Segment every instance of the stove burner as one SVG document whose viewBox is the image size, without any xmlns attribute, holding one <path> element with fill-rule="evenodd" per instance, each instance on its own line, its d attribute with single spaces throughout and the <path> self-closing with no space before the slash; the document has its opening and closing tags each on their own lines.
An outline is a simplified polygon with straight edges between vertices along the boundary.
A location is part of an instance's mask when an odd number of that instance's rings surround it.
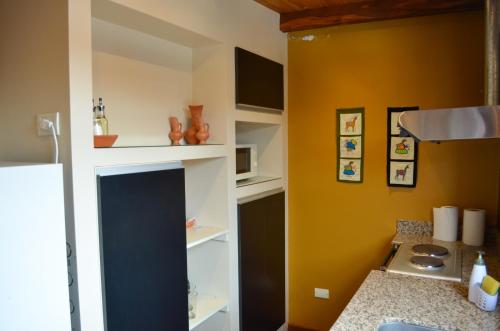
<svg viewBox="0 0 500 331">
<path fill-rule="evenodd" d="M 428 244 L 420 244 L 412 247 L 412 252 L 417 255 L 425 256 L 438 257 L 442 257 L 448 254 L 448 249 L 444 247 L 436 245 Z"/>
<path fill-rule="evenodd" d="M 410 260 L 412 264 L 418 268 L 428 270 L 438 270 L 443 268 L 444 264 L 442 260 L 438 258 L 429 256 L 412 256 Z"/>
</svg>

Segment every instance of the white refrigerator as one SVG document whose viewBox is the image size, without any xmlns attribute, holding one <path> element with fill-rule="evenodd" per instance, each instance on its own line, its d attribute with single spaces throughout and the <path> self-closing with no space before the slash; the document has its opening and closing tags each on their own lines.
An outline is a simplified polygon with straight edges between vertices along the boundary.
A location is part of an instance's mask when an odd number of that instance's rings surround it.
<svg viewBox="0 0 500 331">
<path fill-rule="evenodd" d="M 0 331 L 71 331 L 67 264 L 62 164 L 32 164 L 0 163 Z"/>
</svg>

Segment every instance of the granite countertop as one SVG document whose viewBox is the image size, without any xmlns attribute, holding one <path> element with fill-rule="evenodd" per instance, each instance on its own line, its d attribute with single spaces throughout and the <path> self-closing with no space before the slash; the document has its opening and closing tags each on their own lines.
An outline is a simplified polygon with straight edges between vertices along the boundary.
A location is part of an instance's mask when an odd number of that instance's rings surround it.
<svg viewBox="0 0 500 331">
<path fill-rule="evenodd" d="M 484 331 L 490 331 L 500 330 L 500 311 L 499 307 L 495 312 L 483 312 L 467 300 L 467 287 L 460 283 L 387 273 L 373 270 L 369 274 L 348 305 L 331 329 L 333 331 L 376 331 L 379 325 L 383 323 L 399 321 L 417 325 L 422 325 L 443 330 Z"/>
<path fill-rule="evenodd" d="M 500 262 L 493 250 L 482 247 L 472 247 L 456 241 L 456 245 L 462 249 L 462 283 L 389 273 L 378 271 L 371 271 L 345 309 L 332 327 L 332 331 L 354 330 L 367 331 L 376 331 L 379 325 L 389 322 L 402 322 L 436 328 L 442 330 L 481 331 L 500 330 L 500 306 L 493 312 L 483 312 L 467 299 L 468 288 L 467 286 L 477 250 L 481 249 L 486 250 L 486 261 L 489 274 L 499 280 L 500 274 Z M 438 243 L 432 237 L 432 223 L 427 222 L 401 221 L 397 225 L 397 234 L 393 240 L 394 244 L 409 243 Z"/>
</svg>

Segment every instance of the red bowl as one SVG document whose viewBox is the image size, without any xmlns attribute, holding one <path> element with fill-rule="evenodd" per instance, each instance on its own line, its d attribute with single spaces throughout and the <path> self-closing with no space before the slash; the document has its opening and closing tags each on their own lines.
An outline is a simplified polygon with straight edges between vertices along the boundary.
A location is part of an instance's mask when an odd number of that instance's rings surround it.
<svg viewBox="0 0 500 331">
<path fill-rule="evenodd" d="M 112 147 L 118 137 L 118 135 L 97 135 L 99 136 L 94 136 L 94 147 L 99 148 Z"/>
</svg>

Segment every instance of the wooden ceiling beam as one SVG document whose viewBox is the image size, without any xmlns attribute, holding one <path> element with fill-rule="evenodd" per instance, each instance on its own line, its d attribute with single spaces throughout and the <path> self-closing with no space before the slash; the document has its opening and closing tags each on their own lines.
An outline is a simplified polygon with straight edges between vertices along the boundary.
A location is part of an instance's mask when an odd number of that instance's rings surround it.
<svg viewBox="0 0 500 331">
<path fill-rule="evenodd" d="M 348 2 L 336 4 L 325 8 L 311 9 L 297 12 L 283 13 L 280 16 L 280 30 L 284 32 L 290 32 L 336 25 L 360 23 L 385 20 L 440 14 L 462 11 L 478 10 L 484 7 L 484 0 L 367 0 L 362 2 Z"/>
</svg>

